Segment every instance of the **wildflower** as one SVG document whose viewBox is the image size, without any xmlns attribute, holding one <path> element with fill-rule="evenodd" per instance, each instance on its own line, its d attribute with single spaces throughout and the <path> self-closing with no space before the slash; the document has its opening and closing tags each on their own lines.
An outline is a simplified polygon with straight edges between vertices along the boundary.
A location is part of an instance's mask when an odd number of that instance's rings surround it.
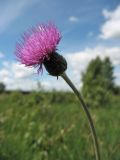
<svg viewBox="0 0 120 160">
<path fill-rule="evenodd" d="M 66 70 L 67 66 L 66 60 L 60 55 L 56 52 L 57 50 L 57 46 L 61 39 L 61 35 L 57 28 L 54 24 L 49 23 L 48 25 L 41 24 L 34 27 L 33 27 L 25 33 L 24 34 L 22 37 L 22 41 L 16 45 L 16 49 L 15 53 L 19 61 L 26 66 L 38 67 L 38 73 L 42 71 L 42 65 L 44 65 L 46 69 L 49 73 L 50 74 L 54 76 L 58 76 L 60 75 Z"/>
<path fill-rule="evenodd" d="M 22 42 L 17 44 L 15 53 L 19 61 L 27 66 L 36 67 L 38 67 L 38 74 L 41 70 L 42 72 L 42 65 L 44 65 L 46 69 L 49 73 L 50 74 L 54 76 L 61 76 L 71 88 L 72 89 L 82 105 L 81 105 L 85 112 L 88 119 L 89 124 L 91 129 L 91 131 L 93 138 L 95 150 L 96 158 L 96 160 L 100 160 L 100 156 L 99 147 L 95 130 L 93 122 L 91 116 L 87 107 L 80 93 L 76 88 L 65 72 L 65 71 L 67 68 L 67 63 L 65 59 L 55 51 L 57 51 L 57 46 L 61 38 L 60 32 L 57 29 L 53 24 L 49 24 L 47 25 L 39 25 L 35 27 L 34 27 L 24 34 L 22 38 Z"/>
</svg>

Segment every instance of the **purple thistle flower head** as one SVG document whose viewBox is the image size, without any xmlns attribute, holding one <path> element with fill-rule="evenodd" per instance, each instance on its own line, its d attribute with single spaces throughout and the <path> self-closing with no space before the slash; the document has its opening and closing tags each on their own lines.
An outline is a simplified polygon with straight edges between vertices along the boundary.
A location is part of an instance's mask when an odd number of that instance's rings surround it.
<svg viewBox="0 0 120 160">
<path fill-rule="evenodd" d="M 59 53 L 56 53 L 57 47 L 58 44 L 61 38 L 61 35 L 57 28 L 54 24 L 50 23 L 47 25 L 43 25 L 45 24 L 38 25 L 35 27 L 33 27 L 25 33 L 24 34 L 22 37 L 22 39 L 21 43 L 17 43 L 15 53 L 19 61 L 26 66 L 40 67 L 38 68 L 38 72 L 40 72 L 42 69 L 42 64 L 44 64 L 46 69 L 48 70 L 47 64 L 48 60 L 50 65 L 51 60 L 56 59 L 56 54 L 57 56 L 57 60 L 58 62 L 58 57 L 63 57 L 57 54 Z M 57 68 L 61 68 L 57 66 L 54 66 L 55 71 L 56 69 Z M 57 75 L 59 73 L 57 73 L 53 75 Z M 53 68 L 53 65 L 52 66 Z"/>
</svg>

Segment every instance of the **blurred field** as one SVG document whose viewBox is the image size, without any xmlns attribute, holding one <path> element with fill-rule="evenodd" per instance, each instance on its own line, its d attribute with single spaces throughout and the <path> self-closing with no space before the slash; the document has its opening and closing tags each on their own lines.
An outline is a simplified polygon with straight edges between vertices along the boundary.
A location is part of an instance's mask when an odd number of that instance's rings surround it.
<svg viewBox="0 0 120 160">
<path fill-rule="evenodd" d="M 33 93 L 25 94 L 17 92 L 7 93 L 0 94 L 0 160 L 95 160 L 94 152 L 93 148 L 93 144 L 89 128 L 85 115 L 80 106 L 77 100 L 72 93 L 53 92 L 51 93 Z M 112 97 L 111 102 L 109 106 L 98 106 L 98 108 L 90 108 L 91 113 L 93 118 L 99 140 L 102 158 L 102 160 L 120 160 L 120 102 L 119 97 Z"/>
</svg>

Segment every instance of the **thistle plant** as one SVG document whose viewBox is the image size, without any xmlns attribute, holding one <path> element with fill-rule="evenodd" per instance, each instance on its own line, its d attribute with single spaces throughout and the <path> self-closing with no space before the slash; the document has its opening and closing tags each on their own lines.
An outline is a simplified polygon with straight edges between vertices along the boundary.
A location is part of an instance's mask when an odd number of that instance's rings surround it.
<svg viewBox="0 0 120 160">
<path fill-rule="evenodd" d="M 78 98 L 85 113 L 88 120 L 90 126 L 91 132 L 93 138 L 96 160 L 100 160 L 100 155 L 98 142 L 94 125 L 89 111 L 83 99 L 82 95 L 78 91 L 72 82 L 68 77 L 65 71 L 67 70 L 67 63 L 64 57 L 58 53 L 57 52 L 57 46 L 59 43 L 61 39 L 61 35 L 59 31 L 55 25 L 51 23 L 50 23 L 46 25 L 43 24 L 33 27 L 23 34 L 22 39 L 21 41 L 16 44 L 16 48 L 15 53 L 18 60 L 23 64 L 28 67 L 37 67 L 37 71 L 38 73 L 43 72 L 43 66 L 44 66 L 48 73 L 53 76 L 57 76 L 55 77 L 61 76 L 67 83 L 71 88 L 75 94 Z"/>
</svg>

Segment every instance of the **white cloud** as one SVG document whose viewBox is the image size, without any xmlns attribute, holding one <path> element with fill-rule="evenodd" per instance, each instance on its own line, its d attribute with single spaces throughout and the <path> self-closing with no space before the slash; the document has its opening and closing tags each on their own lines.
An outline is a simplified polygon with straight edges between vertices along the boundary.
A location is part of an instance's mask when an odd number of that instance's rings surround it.
<svg viewBox="0 0 120 160">
<path fill-rule="evenodd" d="M 105 57 L 109 57 L 111 60 L 114 66 L 115 67 L 120 65 L 120 47 L 108 47 L 98 46 L 94 48 L 86 48 L 85 50 L 78 52 L 74 53 L 66 54 L 66 58 L 68 62 L 68 69 L 69 69 L 68 71 L 73 80 L 76 85 L 76 86 L 80 87 L 82 85 L 81 78 L 81 73 L 84 72 L 88 65 L 91 60 L 96 58 L 98 56 L 102 58 L 100 59 L 104 59 Z"/>
<path fill-rule="evenodd" d="M 33 89 L 35 85 L 33 80 L 31 79 L 33 75 L 34 71 L 32 68 L 28 68 L 24 66 L 14 62 L 13 64 L 13 62 L 11 63 L 6 61 L 2 63 L 4 67 L 0 70 L 0 81 L 2 81 L 7 87 L 7 89 L 19 89 L 28 90 Z"/>
<path fill-rule="evenodd" d="M 70 16 L 68 20 L 71 22 L 78 22 L 79 20 L 79 18 L 75 16 Z"/>
<path fill-rule="evenodd" d="M 28 78 L 32 76 L 34 72 L 33 68 L 28 68 L 21 64 L 17 63 L 13 63 L 11 67 L 12 67 L 12 71 L 14 75 L 15 78 L 20 79 Z"/>
<path fill-rule="evenodd" d="M 102 25 L 101 30 L 100 38 L 105 39 L 116 38 L 120 38 L 120 4 L 115 10 L 111 11 L 109 11 L 105 9 L 103 10 L 103 14 L 106 20 L 104 24 Z"/>
<path fill-rule="evenodd" d="M 8 77 L 9 75 L 9 74 L 8 70 L 4 69 L 0 70 L 0 77 Z"/>
<path fill-rule="evenodd" d="M 60 90 L 70 90 L 70 88 L 69 87 L 61 77 L 60 78 L 59 76 L 57 81 L 57 77 L 56 77 L 50 76 L 52 77 L 47 77 L 49 78 L 45 81 L 41 82 L 41 83 L 43 86 L 45 90 L 53 90 L 51 89 Z"/>
<path fill-rule="evenodd" d="M 32 68 L 25 67 L 24 65 L 14 62 L 11 63 L 7 61 L 5 61 L 2 63 L 4 68 L 0 69 L 0 82 L 2 82 L 7 86 L 5 87 L 9 90 L 21 89 L 22 90 L 38 90 L 38 83 L 40 83 L 41 88 L 45 90 L 50 90 L 54 88 L 57 88 L 59 91 L 61 88 L 64 89 L 64 85 L 59 85 L 60 81 L 59 80 L 58 82 L 56 77 L 50 77 L 46 80 L 41 78 L 41 80 L 38 80 L 38 77 L 41 75 L 37 75 L 37 71 Z M 37 81 L 36 79 L 37 77 Z"/>
<path fill-rule="evenodd" d="M 3 62 L 3 67 L 0 71 L 0 81 L 4 82 L 7 86 L 7 89 L 18 89 L 27 90 L 36 89 L 38 88 L 38 84 L 36 83 L 40 82 L 41 86 L 46 90 L 56 89 L 59 90 L 71 90 L 67 84 L 63 81 L 61 77 L 60 76 L 58 81 L 56 77 L 48 76 L 47 79 L 43 76 L 39 79 L 40 75 L 36 75 L 33 73 L 36 73 L 36 68 L 35 70 L 31 68 L 24 67 L 23 65 L 16 63 L 12 63 L 5 61 L 7 62 Z M 115 68 L 118 68 L 120 65 L 120 47 L 110 47 L 98 46 L 94 48 L 86 48 L 85 50 L 78 52 L 66 54 L 64 55 L 68 63 L 68 68 L 67 73 L 72 80 L 75 85 L 79 88 L 82 86 L 81 77 L 81 73 L 85 71 L 86 68 L 91 60 L 96 58 L 98 56 L 102 58 L 100 59 L 104 59 L 106 56 L 110 58 Z M 119 70 L 115 71 L 114 73 L 117 78 L 116 81 L 117 84 L 120 84 L 120 77 Z M 36 78 L 37 80 L 34 79 Z"/>
</svg>

